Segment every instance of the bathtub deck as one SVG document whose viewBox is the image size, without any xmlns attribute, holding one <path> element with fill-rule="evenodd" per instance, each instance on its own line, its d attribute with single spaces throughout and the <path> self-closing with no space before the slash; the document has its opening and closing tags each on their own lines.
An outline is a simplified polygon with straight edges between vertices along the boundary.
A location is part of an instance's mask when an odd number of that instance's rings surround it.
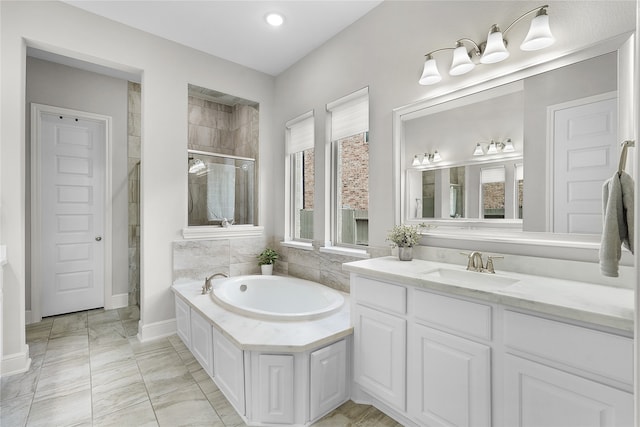
<svg viewBox="0 0 640 427">
<path fill-rule="evenodd" d="M 201 295 L 202 282 L 190 281 L 175 284 L 171 287 L 174 293 L 184 300 L 203 316 L 211 320 L 213 326 L 234 343 L 240 350 L 255 351 L 300 352 L 307 351 L 336 341 L 353 333 L 350 316 L 350 306 L 349 295 L 343 293 L 345 301 L 340 310 L 323 318 L 311 320 L 295 321 L 272 321 L 248 318 L 230 311 L 216 304 L 212 299 L 210 294 Z"/>
</svg>

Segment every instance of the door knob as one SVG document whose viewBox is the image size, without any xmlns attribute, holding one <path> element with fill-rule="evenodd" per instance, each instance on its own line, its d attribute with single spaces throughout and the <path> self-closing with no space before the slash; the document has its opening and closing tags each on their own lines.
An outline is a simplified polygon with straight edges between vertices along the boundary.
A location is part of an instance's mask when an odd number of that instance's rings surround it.
<svg viewBox="0 0 640 427">
<path fill-rule="evenodd" d="M 99 242 L 100 240 L 101 242 L 102 238 L 101 236 L 97 236 L 96 238 L 95 236 L 95 240 Z"/>
</svg>

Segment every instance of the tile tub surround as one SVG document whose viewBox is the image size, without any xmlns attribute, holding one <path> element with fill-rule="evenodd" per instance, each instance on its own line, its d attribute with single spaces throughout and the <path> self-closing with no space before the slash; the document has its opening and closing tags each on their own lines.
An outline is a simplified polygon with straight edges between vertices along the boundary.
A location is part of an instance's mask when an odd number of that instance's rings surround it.
<svg viewBox="0 0 640 427">
<path fill-rule="evenodd" d="M 634 326 L 634 291 L 626 288 L 618 288 L 591 283 L 509 272 L 499 273 L 495 276 L 517 279 L 518 283 L 505 287 L 492 289 L 485 287 L 468 284 L 452 284 L 431 278 L 425 273 L 439 269 L 446 269 L 462 271 L 466 273 L 492 277 L 487 273 L 466 272 L 464 266 L 422 260 L 400 261 L 395 257 L 385 257 L 353 262 L 343 265 L 346 271 L 357 273 L 441 292 L 464 296 L 530 310 L 551 315 L 631 332 Z"/>
<path fill-rule="evenodd" d="M 336 341 L 352 334 L 353 329 L 351 325 L 349 295 L 343 294 L 345 301 L 340 310 L 328 316 L 310 321 L 270 321 L 249 318 L 232 312 L 216 304 L 212 299 L 210 294 L 202 295 L 202 283 L 198 281 L 178 281 L 171 287 L 174 293 L 185 301 L 200 314 L 211 321 L 216 329 L 229 339 L 241 350 L 258 351 L 298 352 L 310 350 Z M 213 283 L 214 289 L 216 285 L 214 278 Z"/>
<path fill-rule="evenodd" d="M 51 425 L 124 426 L 172 426 L 187 422 L 214 427 L 241 427 L 245 426 L 221 392 L 176 335 L 143 344 L 136 340 L 138 316 L 137 306 L 110 311 L 98 310 L 46 318 L 39 322 L 27 326 L 27 338 L 33 362 L 28 372 L 2 378 L 0 396 L 0 425 L 13 427 Z M 356 404 L 349 401 L 313 425 L 319 427 L 375 426 L 386 427 L 402 427 L 372 406 Z M 164 394 L 155 384 L 163 383 L 154 366 L 162 365 L 175 379 L 175 389 Z M 65 362 L 56 359 L 60 351 L 77 353 L 76 359 Z M 69 366 L 79 367 L 73 375 L 76 379 L 71 390 L 67 374 Z"/>
<path fill-rule="evenodd" d="M 275 249 L 280 255 L 273 268 L 276 274 L 287 275 L 317 282 L 342 292 L 349 292 L 349 273 L 342 270 L 342 264 L 360 259 L 358 257 L 321 252 L 319 247 L 315 245 L 308 249 L 285 246 L 277 240 L 263 238 L 242 238 L 207 240 L 183 240 L 173 242 L 173 280 L 185 279 L 202 280 L 213 273 L 222 272 L 231 276 L 261 273 L 257 261 L 257 256 L 266 246 Z M 371 248 L 366 248 L 372 256 L 387 256 L 392 250 L 388 247 Z"/>
</svg>

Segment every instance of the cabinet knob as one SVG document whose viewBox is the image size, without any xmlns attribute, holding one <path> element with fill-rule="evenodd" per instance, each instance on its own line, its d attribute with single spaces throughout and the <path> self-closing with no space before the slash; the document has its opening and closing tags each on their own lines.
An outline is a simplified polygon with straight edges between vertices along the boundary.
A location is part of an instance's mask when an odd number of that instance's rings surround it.
<svg viewBox="0 0 640 427">
<path fill-rule="evenodd" d="M 102 238 L 101 236 L 97 236 L 96 238 L 95 236 L 95 240 L 99 242 L 103 239 Z"/>
</svg>

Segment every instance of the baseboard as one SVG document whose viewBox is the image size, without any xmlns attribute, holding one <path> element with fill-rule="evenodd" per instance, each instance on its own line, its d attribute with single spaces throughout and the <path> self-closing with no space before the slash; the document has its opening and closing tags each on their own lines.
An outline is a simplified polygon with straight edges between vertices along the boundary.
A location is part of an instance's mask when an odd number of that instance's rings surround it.
<svg viewBox="0 0 640 427">
<path fill-rule="evenodd" d="M 29 350 L 28 345 L 24 344 L 23 352 L 7 355 L 2 358 L 0 369 L 0 376 L 3 377 L 16 374 L 21 373 L 27 372 L 30 368 L 31 364 L 31 359 L 29 356 Z"/>
<path fill-rule="evenodd" d="M 129 294 L 127 293 L 124 293 L 120 294 L 112 295 L 111 300 L 111 309 L 114 309 L 126 307 L 129 305 Z"/>
<path fill-rule="evenodd" d="M 140 320 L 137 337 L 140 342 L 145 342 L 169 336 L 175 334 L 177 330 L 176 325 L 176 318 L 144 325 Z"/>
</svg>

